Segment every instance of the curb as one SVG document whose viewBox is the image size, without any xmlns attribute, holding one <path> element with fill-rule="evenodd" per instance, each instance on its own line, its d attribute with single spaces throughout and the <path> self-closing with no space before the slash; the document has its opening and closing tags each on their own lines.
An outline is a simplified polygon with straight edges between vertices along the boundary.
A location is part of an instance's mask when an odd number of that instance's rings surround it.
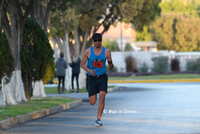
<svg viewBox="0 0 200 134">
<path fill-rule="evenodd" d="M 22 123 L 33 120 L 39 118 L 47 116 L 53 114 L 60 112 L 64 110 L 74 108 L 78 106 L 82 105 L 82 100 L 79 99 L 62 105 L 55 106 L 44 110 L 34 111 L 36 112 L 31 112 L 27 114 L 21 115 L 19 115 L 15 117 L 1 121 L 0 122 L 0 129 L 3 130 L 10 128 Z"/>
<path fill-rule="evenodd" d="M 164 79 L 162 80 L 109 80 L 108 83 L 164 83 L 179 82 L 200 82 L 200 79 Z"/>
</svg>

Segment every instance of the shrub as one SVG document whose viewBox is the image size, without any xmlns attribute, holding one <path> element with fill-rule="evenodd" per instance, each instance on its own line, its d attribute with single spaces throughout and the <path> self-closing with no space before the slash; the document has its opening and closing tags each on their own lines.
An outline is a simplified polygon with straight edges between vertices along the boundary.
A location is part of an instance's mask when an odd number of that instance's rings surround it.
<svg viewBox="0 0 200 134">
<path fill-rule="evenodd" d="M 116 40 L 111 41 L 108 39 L 103 39 L 102 42 L 102 46 L 110 50 L 111 51 L 119 51 L 119 49 L 118 44 Z"/>
<path fill-rule="evenodd" d="M 50 83 L 50 82 L 54 76 L 55 72 L 55 65 L 54 60 L 53 60 L 49 62 L 45 70 L 45 74 L 43 80 L 44 84 L 46 84 Z"/>
<path fill-rule="evenodd" d="M 117 67 L 114 67 L 111 71 L 111 68 L 110 70 L 108 64 L 106 67 L 107 72 L 117 72 Z"/>
<path fill-rule="evenodd" d="M 164 73 L 167 72 L 169 66 L 168 63 L 168 57 L 164 56 L 160 56 L 162 57 L 156 57 L 152 58 L 153 63 L 153 67 L 151 68 L 152 72 L 160 73 Z"/>
<path fill-rule="evenodd" d="M 130 44 L 131 43 L 127 43 L 125 47 L 124 51 L 133 51 L 133 49 Z"/>
<path fill-rule="evenodd" d="M 12 77 L 12 72 L 13 72 L 15 68 L 14 67 L 14 58 L 13 56 L 7 40 L 5 35 L 2 31 L 0 28 L 0 81 L 1 83 L 1 79 L 5 76 L 8 76 L 6 77 L 4 82 L 7 83 L 9 82 L 11 77 Z"/>
<path fill-rule="evenodd" d="M 179 60 L 175 58 L 176 59 L 172 59 L 171 62 L 171 71 L 180 71 L 180 69 Z"/>
<path fill-rule="evenodd" d="M 129 72 L 137 72 L 137 63 L 135 58 L 131 56 L 127 56 L 125 59 L 126 65 L 126 71 Z"/>
<path fill-rule="evenodd" d="M 196 65 L 196 61 L 194 60 L 188 60 L 186 64 L 186 70 L 189 71 L 194 71 L 194 73 L 197 69 Z"/>
<path fill-rule="evenodd" d="M 54 60 L 53 55 L 53 51 L 49 43 L 49 41 L 45 33 L 39 25 L 38 23 L 37 23 L 33 20 L 29 18 L 28 17 L 24 27 L 23 43 L 21 45 L 21 61 L 22 77 L 24 84 L 25 93 L 28 100 L 30 100 L 30 98 L 32 94 L 31 85 L 32 87 L 32 81 L 36 82 L 35 81 L 43 79 L 45 76 L 45 70 L 48 68 L 46 67 L 52 65 L 56 64 L 52 61 Z M 48 64 L 51 63 L 53 64 Z"/>
<path fill-rule="evenodd" d="M 196 69 L 199 73 L 200 71 L 200 59 L 199 57 L 196 61 L 196 67 L 197 65 Z"/>
<path fill-rule="evenodd" d="M 147 73 L 149 68 L 150 67 L 146 64 L 148 63 L 143 62 L 141 66 L 138 70 L 139 70 L 139 72 L 143 73 Z"/>
</svg>

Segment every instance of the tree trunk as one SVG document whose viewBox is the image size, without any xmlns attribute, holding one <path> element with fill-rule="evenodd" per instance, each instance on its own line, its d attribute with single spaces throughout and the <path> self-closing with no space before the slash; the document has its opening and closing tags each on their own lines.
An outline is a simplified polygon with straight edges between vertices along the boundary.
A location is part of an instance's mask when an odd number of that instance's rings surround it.
<svg viewBox="0 0 200 134">
<path fill-rule="evenodd" d="M 17 83 L 16 88 L 15 96 L 18 102 L 24 101 L 28 101 L 27 100 L 25 96 L 24 87 L 22 80 L 21 74 L 21 70 L 17 70 L 15 71 L 16 77 L 16 85 Z"/>
<path fill-rule="evenodd" d="M 65 36 L 63 44 L 63 50 L 65 54 L 65 60 L 68 62 L 66 63 L 71 63 L 71 55 L 69 45 L 69 35 L 65 30 Z M 71 81 L 72 69 L 68 64 L 68 68 L 66 69 L 65 84 L 65 88 L 66 90 L 70 90 L 72 88 Z"/>
<path fill-rule="evenodd" d="M 87 39 L 91 31 L 91 30 L 92 29 L 88 28 L 84 36 L 83 43 L 83 45 L 82 50 L 80 55 L 80 39 L 78 31 L 78 28 L 76 28 L 74 32 L 75 46 L 75 51 L 77 55 L 77 52 L 79 56 L 82 60 L 82 57 L 84 53 L 87 41 Z M 79 88 L 83 88 L 86 87 L 86 73 L 84 69 L 83 71 L 82 67 L 79 75 Z M 74 87 L 76 88 L 76 84 L 73 85 L 75 85 Z"/>
<path fill-rule="evenodd" d="M 34 20 L 36 20 L 36 21 L 44 31 L 46 35 L 47 33 L 48 20 L 50 13 L 53 3 L 54 0 L 44 0 L 43 2 L 39 1 L 36 1 L 34 5 L 34 11 L 32 13 L 32 19 L 34 16 Z M 43 97 L 47 97 L 46 96 L 44 89 L 44 85 L 42 80 L 38 81 L 37 82 L 36 80 L 35 85 L 33 89 L 33 96 L 36 97 L 36 96 L 39 97 L 39 96 L 43 98 Z"/>
<path fill-rule="evenodd" d="M 84 36 L 83 43 L 83 45 L 81 49 L 80 58 L 82 59 L 84 54 L 85 48 L 86 50 L 86 45 L 88 37 L 91 32 L 91 28 L 88 28 Z"/>
<path fill-rule="evenodd" d="M 26 96 L 25 98 L 24 88 L 21 77 L 21 70 L 16 70 L 18 71 L 14 71 L 12 76 L 10 82 L 7 84 L 2 83 L 2 89 L 5 103 L 8 104 L 17 104 L 19 102 L 23 101 L 27 101 Z"/>
<path fill-rule="evenodd" d="M 47 97 L 45 92 L 44 89 L 44 85 L 42 80 L 38 81 L 37 81 L 31 85 L 33 85 L 33 97 L 36 98 L 42 98 Z"/>
<path fill-rule="evenodd" d="M 0 94 L 0 106 L 3 107 L 1 106 L 6 106 L 6 104 L 3 98 L 3 94 L 1 89 Z"/>
<path fill-rule="evenodd" d="M 58 48 L 59 48 L 62 53 L 63 51 L 63 41 L 60 37 L 56 36 L 54 38 L 58 46 Z"/>
<path fill-rule="evenodd" d="M 83 88 L 86 87 L 86 71 L 85 70 L 81 68 L 79 76 L 79 88 Z"/>
<path fill-rule="evenodd" d="M 54 47 L 54 54 L 55 56 L 54 59 L 55 64 L 58 59 L 60 54 L 60 50 L 59 49 L 56 45 L 56 41 L 53 37 L 50 39 Z"/>
<path fill-rule="evenodd" d="M 11 77 L 11 81 L 7 84 L 3 84 L 2 89 L 5 102 L 5 103 L 10 104 L 16 104 L 21 101 L 27 101 L 27 100 L 24 93 L 24 89 L 21 77 L 21 65 L 20 54 L 21 42 L 23 35 L 23 27 L 27 16 L 23 17 L 23 15 L 18 12 L 18 15 L 17 12 L 17 2 L 19 1 L 14 1 L 14 0 L 10 2 L 10 21 L 8 20 L 6 8 L 2 9 L 2 18 L 4 18 L 2 21 L 2 25 L 4 32 L 5 30 L 6 37 L 8 40 L 9 45 L 11 49 L 12 53 L 14 57 L 15 65 L 15 71 L 13 72 L 13 76 Z M 16 28 L 17 17 L 21 17 L 19 18 L 18 19 L 18 28 Z M 25 14 L 27 15 L 28 12 L 26 10 Z"/>
<path fill-rule="evenodd" d="M 3 94 L 3 90 L 4 89 L 0 90 L 0 106 L 6 106 L 6 104 L 4 100 Z M 4 78 L 2 78 L 1 83 L 2 81 L 1 85 L 3 86 L 4 85 L 3 81 L 4 83 Z"/>
<path fill-rule="evenodd" d="M 74 31 L 75 47 L 75 53 L 76 53 L 79 58 L 80 56 L 80 39 L 78 31 L 78 27 L 76 27 Z"/>
</svg>

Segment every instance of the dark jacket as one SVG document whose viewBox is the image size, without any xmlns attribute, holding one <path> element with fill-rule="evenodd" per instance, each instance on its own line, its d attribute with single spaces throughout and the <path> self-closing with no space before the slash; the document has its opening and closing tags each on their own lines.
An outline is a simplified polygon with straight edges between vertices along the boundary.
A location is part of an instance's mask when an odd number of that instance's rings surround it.
<svg viewBox="0 0 200 134">
<path fill-rule="evenodd" d="M 72 67 L 72 72 L 75 73 L 80 73 L 80 65 L 81 61 L 79 57 L 76 57 L 78 58 L 74 60 L 74 58 L 72 62 L 73 63 L 69 63 L 69 66 Z"/>
<path fill-rule="evenodd" d="M 67 63 L 61 56 L 56 62 L 56 68 L 57 70 L 56 75 L 59 76 L 65 76 L 66 75 L 66 71 L 65 70 L 67 67 Z"/>
</svg>

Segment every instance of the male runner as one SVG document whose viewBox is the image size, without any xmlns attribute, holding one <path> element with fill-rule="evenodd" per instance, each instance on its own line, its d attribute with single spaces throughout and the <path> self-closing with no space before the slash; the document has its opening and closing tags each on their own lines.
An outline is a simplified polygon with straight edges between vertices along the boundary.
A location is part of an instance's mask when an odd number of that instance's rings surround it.
<svg viewBox="0 0 200 134">
<path fill-rule="evenodd" d="M 107 88 L 108 78 L 106 72 L 106 59 L 107 59 L 109 66 L 109 67 L 111 70 L 115 67 L 114 66 L 112 62 L 111 54 L 110 50 L 103 47 L 102 48 L 101 42 L 102 44 L 102 38 L 101 34 L 97 33 L 94 33 L 92 37 L 93 43 L 94 41 L 94 46 L 91 47 L 85 50 L 83 58 L 81 63 L 81 67 L 88 72 L 89 77 L 88 78 L 88 91 L 90 104 L 93 105 L 96 103 L 97 95 L 98 92 L 99 94 L 99 104 L 98 108 L 97 119 L 95 122 L 95 126 L 101 126 L 103 125 L 100 120 L 101 118 L 105 103 L 105 97 L 107 92 Z M 88 64 L 88 66 L 85 65 L 86 61 Z"/>
</svg>

